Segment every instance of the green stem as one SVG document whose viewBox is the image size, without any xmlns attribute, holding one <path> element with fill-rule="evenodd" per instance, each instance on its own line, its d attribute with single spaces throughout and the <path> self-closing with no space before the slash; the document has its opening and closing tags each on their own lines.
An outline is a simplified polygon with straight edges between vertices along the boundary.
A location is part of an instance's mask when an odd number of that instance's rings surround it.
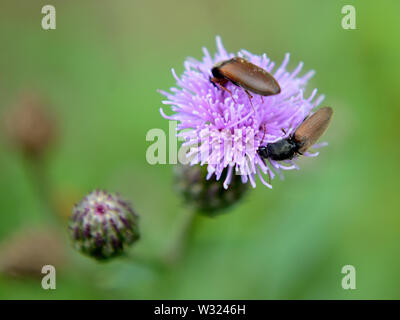
<svg viewBox="0 0 400 320">
<path fill-rule="evenodd" d="M 190 243 L 195 229 L 196 221 L 196 217 L 198 216 L 197 211 L 192 209 L 187 213 L 177 236 L 177 237 L 173 243 L 165 258 L 167 264 L 172 266 L 177 264 L 183 258 L 187 251 Z"/>
<path fill-rule="evenodd" d="M 162 272 L 167 270 L 167 269 L 176 265 L 181 261 L 187 250 L 191 241 L 195 225 L 196 218 L 198 215 L 195 210 L 191 210 L 186 214 L 175 240 L 173 242 L 166 255 L 161 258 L 153 257 L 149 257 L 139 253 L 135 253 L 129 252 L 123 257 L 134 263 L 145 266 L 151 269 Z"/>
<path fill-rule="evenodd" d="M 47 169 L 47 165 L 44 158 L 39 156 L 27 156 L 25 160 L 26 160 L 26 168 L 28 177 L 31 183 L 31 185 L 48 217 L 53 221 L 57 220 L 56 219 L 56 213 L 53 207 L 52 203 L 50 181 Z"/>
</svg>

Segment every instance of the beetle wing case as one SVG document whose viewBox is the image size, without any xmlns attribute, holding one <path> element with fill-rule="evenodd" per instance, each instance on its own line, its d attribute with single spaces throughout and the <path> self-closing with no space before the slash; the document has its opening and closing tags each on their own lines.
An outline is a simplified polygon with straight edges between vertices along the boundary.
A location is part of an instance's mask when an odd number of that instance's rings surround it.
<svg viewBox="0 0 400 320">
<path fill-rule="evenodd" d="M 218 73 L 235 84 L 242 87 L 247 90 L 263 96 L 274 95 L 280 93 L 280 86 L 273 76 L 263 69 L 251 63 L 243 58 L 236 57 L 216 65 L 213 69 L 218 69 Z"/>
<path fill-rule="evenodd" d="M 323 107 L 315 112 L 315 113 L 305 120 L 303 122 L 297 129 L 294 134 L 293 139 L 299 146 L 298 152 L 302 154 L 308 150 L 323 134 L 326 130 L 329 125 L 333 112 L 332 107 Z"/>
</svg>

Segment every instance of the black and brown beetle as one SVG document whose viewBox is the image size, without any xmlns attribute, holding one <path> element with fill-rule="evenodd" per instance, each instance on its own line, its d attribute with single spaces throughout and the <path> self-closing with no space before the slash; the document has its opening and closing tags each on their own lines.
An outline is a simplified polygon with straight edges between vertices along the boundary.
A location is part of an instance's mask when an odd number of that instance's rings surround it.
<svg viewBox="0 0 400 320">
<path fill-rule="evenodd" d="M 240 57 L 236 57 L 216 64 L 211 71 L 213 76 L 210 80 L 214 83 L 220 85 L 221 88 L 232 94 L 224 85 L 229 81 L 237 86 L 242 87 L 250 98 L 252 97 L 249 91 L 262 96 L 267 96 L 279 94 L 281 91 L 279 84 L 273 76 L 263 69 Z"/>
<path fill-rule="evenodd" d="M 293 158 L 297 154 L 303 154 L 321 137 L 329 125 L 333 111 L 331 107 L 323 107 L 317 111 L 312 115 L 304 120 L 296 130 L 292 136 L 273 143 L 270 143 L 265 146 L 259 147 L 257 153 L 263 158 L 268 158 L 274 160 L 288 160 Z"/>
</svg>

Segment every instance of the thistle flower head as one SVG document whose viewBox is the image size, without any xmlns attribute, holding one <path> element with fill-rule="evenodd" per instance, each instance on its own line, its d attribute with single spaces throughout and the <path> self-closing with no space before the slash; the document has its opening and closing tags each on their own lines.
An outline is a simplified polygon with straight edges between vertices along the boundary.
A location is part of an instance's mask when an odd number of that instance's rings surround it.
<svg viewBox="0 0 400 320">
<path fill-rule="evenodd" d="M 207 164 L 207 180 L 214 175 L 217 180 L 223 179 L 223 184 L 225 188 L 232 184 L 234 174 L 239 172 L 241 181 L 250 184 L 255 188 L 255 178 L 257 174 L 262 183 L 271 188 L 270 180 L 283 170 L 296 169 L 295 159 L 284 161 L 277 161 L 261 158 L 257 151 L 259 147 L 289 137 L 316 106 L 322 102 L 323 96 L 316 98 L 317 90 L 313 90 L 309 96 L 304 96 L 305 88 L 308 81 L 313 76 L 313 71 L 300 75 L 304 63 L 299 64 L 293 71 L 289 72 L 286 68 L 289 62 L 289 54 L 286 54 L 282 64 L 276 68 L 275 63 L 268 58 L 266 54 L 260 55 L 255 55 L 245 50 L 239 51 L 236 55 L 225 50 L 219 37 L 217 37 L 217 53 L 212 57 L 207 49 L 203 48 L 204 58 L 200 61 L 188 57 L 184 64 L 184 72 L 179 78 L 173 69 L 172 72 L 178 86 L 170 89 L 170 92 L 159 91 L 168 98 L 162 103 L 171 106 L 172 115 L 166 115 L 162 108 L 160 112 L 165 119 L 178 121 L 177 136 L 184 140 L 183 146 L 189 148 L 186 156 L 191 165 L 198 164 L 202 165 Z M 232 95 L 210 81 L 211 70 L 216 63 L 230 59 L 236 56 L 242 57 L 270 73 L 279 83 L 281 91 L 278 95 L 264 96 L 252 93 L 251 100 L 243 88 L 230 82 L 225 85 Z M 305 156 L 318 155 L 306 153 Z"/>
<path fill-rule="evenodd" d="M 181 193 L 186 203 L 198 212 L 205 215 L 214 216 L 238 202 L 244 195 L 248 189 L 248 185 L 242 183 L 239 175 L 232 177 L 231 185 L 228 190 L 224 189 L 221 182 L 210 179 L 211 180 L 206 180 L 207 172 L 206 168 L 199 165 L 194 165 L 192 166 L 179 164 L 175 169 L 175 175 L 177 191 Z"/>
<path fill-rule="evenodd" d="M 138 225 L 138 218 L 128 203 L 120 198 L 119 195 L 100 190 L 96 190 L 87 195 L 81 202 L 74 207 L 72 216 L 70 217 L 69 229 L 75 248 L 83 253 L 100 260 L 120 255 L 125 249 L 139 238 Z"/>
</svg>

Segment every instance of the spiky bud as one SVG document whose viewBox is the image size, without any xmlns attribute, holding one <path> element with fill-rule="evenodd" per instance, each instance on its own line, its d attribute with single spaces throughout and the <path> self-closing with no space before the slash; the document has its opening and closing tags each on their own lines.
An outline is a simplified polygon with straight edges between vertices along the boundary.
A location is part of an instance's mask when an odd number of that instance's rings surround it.
<svg viewBox="0 0 400 320">
<path fill-rule="evenodd" d="M 44 106 L 46 104 L 34 94 L 24 94 L 16 106 L 10 110 L 5 115 L 5 132 L 12 144 L 21 150 L 26 154 L 30 156 L 40 156 L 54 139 L 55 129 L 54 120 Z"/>
<path fill-rule="evenodd" d="M 73 213 L 70 219 L 69 228 L 70 234 L 76 249 L 98 260 L 103 260 L 120 255 L 125 251 L 127 247 L 139 239 L 138 224 L 138 217 L 131 208 L 130 204 L 121 199 L 119 195 L 102 190 L 95 190 L 89 194 L 78 204 L 73 209 Z"/>
<path fill-rule="evenodd" d="M 179 164 L 175 169 L 176 185 L 177 189 L 183 196 L 186 203 L 198 212 L 209 216 L 213 216 L 230 207 L 241 199 L 248 189 L 248 185 L 242 183 L 240 175 L 233 174 L 231 184 L 228 189 L 224 189 L 222 181 L 216 181 L 214 176 L 207 180 L 207 171 L 206 166 L 195 165 L 193 166 Z"/>
</svg>

